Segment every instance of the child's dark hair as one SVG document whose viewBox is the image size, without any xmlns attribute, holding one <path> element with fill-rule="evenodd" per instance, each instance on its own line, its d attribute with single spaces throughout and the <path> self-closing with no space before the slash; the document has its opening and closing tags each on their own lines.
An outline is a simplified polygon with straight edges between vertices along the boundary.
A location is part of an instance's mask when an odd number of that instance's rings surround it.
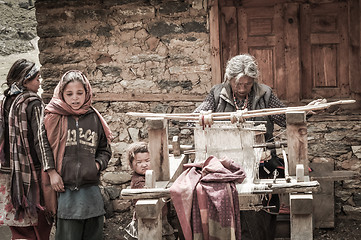
<svg viewBox="0 0 361 240">
<path fill-rule="evenodd" d="M 149 145 L 145 142 L 135 142 L 130 145 L 127 150 L 127 158 L 130 165 L 132 168 L 132 165 L 134 158 L 137 153 L 149 153 L 148 146 Z"/>
<path fill-rule="evenodd" d="M 35 63 L 27 60 L 25 59 L 18 59 L 18 60 L 14 62 L 7 75 L 6 82 L 6 83 L 8 87 L 9 88 L 4 91 L 5 96 L 6 94 L 7 96 L 12 84 L 14 83 L 20 88 L 24 87 L 23 86 L 24 81 L 30 81 L 36 77 L 39 72 L 39 68 L 35 66 Z"/>
<path fill-rule="evenodd" d="M 63 95 L 64 90 L 68 83 L 73 82 L 79 82 L 83 84 L 86 93 L 90 92 L 89 91 L 87 88 L 86 80 L 84 79 L 85 77 L 81 71 L 75 70 L 70 70 L 63 75 L 62 80 L 63 80 L 59 90 L 62 97 Z"/>
</svg>

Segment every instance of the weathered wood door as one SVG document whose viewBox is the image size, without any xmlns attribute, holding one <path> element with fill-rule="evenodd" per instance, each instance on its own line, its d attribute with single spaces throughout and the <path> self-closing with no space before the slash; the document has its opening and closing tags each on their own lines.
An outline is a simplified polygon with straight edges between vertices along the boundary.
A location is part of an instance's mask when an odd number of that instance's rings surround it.
<svg viewBox="0 0 361 240">
<path fill-rule="evenodd" d="M 279 98 L 287 102 L 298 102 L 304 99 L 327 98 L 344 98 L 350 96 L 349 73 L 349 63 L 348 10 L 348 2 L 337 1 L 333 3 L 313 4 L 299 2 L 281 1 L 234 1 L 219 1 L 219 33 L 221 69 L 223 75 L 227 61 L 232 57 L 241 53 L 249 53 L 255 56 L 258 62 L 261 74 L 259 81 L 268 85 L 273 88 Z"/>
<path fill-rule="evenodd" d="M 332 3 L 319 5 L 302 4 L 300 11 L 300 18 L 301 56 L 302 70 L 301 74 L 302 80 L 302 98 L 308 99 L 321 97 L 328 98 L 337 97 L 337 98 L 349 96 L 350 91 L 349 86 L 349 59 L 348 55 L 349 51 L 348 36 L 348 7 L 347 2 Z"/>
</svg>

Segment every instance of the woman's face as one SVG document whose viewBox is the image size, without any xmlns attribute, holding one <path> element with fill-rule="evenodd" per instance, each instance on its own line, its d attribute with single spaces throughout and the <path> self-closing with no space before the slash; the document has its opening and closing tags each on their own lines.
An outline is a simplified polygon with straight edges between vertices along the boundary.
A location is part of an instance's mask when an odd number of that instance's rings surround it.
<svg viewBox="0 0 361 240">
<path fill-rule="evenodd" d="M 248 76 L 244 76 L 237 79 L 236 78 L 232 78 L 230 81 L 230 83 L 232 90 L 236 98 L 240 99 L 244 99 L 251 91 L 253 86 L 254 80 L 254 79 Z"/>
<path fill-rule="evenodd" d="M 31 91 L 37 93 L 40 86 L 40 76 L 39 72 L 36 76 L 36 77 L 31 80 L 25 81 L 23 84 L 24 87 L 29 91 Z"/>
<path fill-rule="evenodd" d="M 63 98 L 66 103 L 73 109 L 76 110 L 80 109 L 83 105 L 85 101 L 86 93 L 84 86 L 81 82 L 77 81 L 72 81 L 74 82 L 69 82 L 65 87 L 63 93 Z"/>
</svg>

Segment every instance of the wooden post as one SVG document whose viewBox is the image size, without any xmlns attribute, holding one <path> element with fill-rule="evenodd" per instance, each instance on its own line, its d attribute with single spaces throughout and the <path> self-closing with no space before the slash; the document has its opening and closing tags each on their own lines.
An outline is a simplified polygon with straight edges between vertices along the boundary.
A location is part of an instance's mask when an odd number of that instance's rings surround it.
<svg viewBox="0 0 361 240">
<path fill-rule="evenodd" d="M 146 118 L 148 121 L 149 150 L 150 151 L 151 167 L 154 172 L 157 181 L 168 181 L 170 177 L 169 168 L 169 161 L 168 138 L 168 134 L 167 121 L 163 118 Z"/>
<path fill-rule="evenodd" d="M 181 155 L 181 151 L 180 146 L 179 137 L 177 136 L 173 136 L 172 143 L 173 151 L 173 155 L 175 156 L 179 156 Z"/>
<path fill-rule="evenodd" d="M 156 180 L 155 178 L 154 171 L 152 170 L 146 170 L 145 179 L 145 188 L 155 188 L 156 184 Z"/>
<path fill-rule="evenodd" d="M 219 34 L 220 36 L 219 29 L 219 11 L 218 0 L 210 0 L 208 6 L 210 10 L 209 11 L 210 34 L 211 60 L 212 81 L 212 85 L 218 84 L 222 82 L 222 73 L 221 66 L 222 68 L 221 59 L 220 39 Z"/>
<path fill-rule="evenodd" d="M 313 239 L 313 227 L 312 212 L 313 208 L 312 201 L 313 199 L 312 194 L 290 194 L 290 210 L 291 214 L 290 218 L 291 222 L 291 240 L 306 240 Z"/>
<path fill-rule="evenodd" d="M 138 224 L 138 239 L 141 240 L 162 240 L 162 212 L 163 202 L 159 199 L 148 199 L 146 200 L 141 200 L 137 201 L 135 208 L 137 216 Z"/>
<path fill-rule="evenodd" d="M 309 166 L 308 161 L 308 152 L 307 133 L 306 112 L 286 112 L 287 130 L 288 153 L 289 159 L 288 157 L 289 163 L 289 172 L 290 176 L 296 176 L 296 164 L 303 164 L 304 168 L 304 176 L 309 176 L 308 167 Z"/>
</svg>

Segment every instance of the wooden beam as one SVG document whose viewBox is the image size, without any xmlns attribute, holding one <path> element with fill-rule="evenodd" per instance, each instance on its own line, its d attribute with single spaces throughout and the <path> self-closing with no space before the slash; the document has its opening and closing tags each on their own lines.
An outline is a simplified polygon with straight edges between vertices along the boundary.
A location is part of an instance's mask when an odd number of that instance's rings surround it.
<svg viewBox="0 0 361 240">
<path fill-rule="evenodd" d="M 296 164 L 303 164 L 304 168 L 304 176 L 309 176 L 308 165 L 308 147 L 307 132 L 306 113 L 302 111 L 303 112 L 287 112 L 286 117 L 287 127 L 286 125 L 287 133 L 287 141 L 289 161 L 289 174 L 292 176 L 296 175 Z"/>
<path fill-rule="evenodd" d="M 313 232 L 312 209 L 312 201 L 313 199 L 312 194 L 290 194 L 290 209 L 291 215 L 290 213 L 291 221 L 291 240 L 306 240 L 313 239 Z"/>
<path fill-rule="evenodd" d="M 157 181 L 168 180 L 170 179 L 169 164 L 168 136 L 168 122 L 163 118 L 146 118 L 148 126 L 149 146 L 151 163 L 151 167 L 154 172 L 155 177 Z"/>
<path fill-rule="evenodd" d="M 210 3 L 209 7 L 210 7 L 209 13 L 210 31 L 211 63 L 212 77 L 212 85 L 214 85 L 218 84 L 222 82 L 221 70 L 222 64 L 221 66 L 220 55 L 220 38 L 219 33 L 220 35 L 219 22 L 219 9 L 218 0 L 212 0 Z"/>
<path fill-rule="evenodd" d="M 176 94 L 172 93 L 166 94 L 154 94 L 148 93 L 150 94 L 130 93 L 103 93 L 93 93 L 93 101 L 97 101 L 120 102 L 160 102 L 177 101 L 181 102 L 185 101 L 196 102 L 202 102 L 207 95 L 194 95 Z M 42 96 L 43 99 L 51 99 L 52 94 L 43 93 Z"/>
<path fill-rule="evenodd" d="M 343 170 L 339 171 L 325 172 L 323 176 L 321 172 L 320 174 L 322 175 L 312 176 L 309 178 L 312 180 L 319 180 L 332 181 L 336 181 L 352 179 L 360 179 L 361 175 L 360 173 L 353 171 L 345 171 Z"/>
<path fill-rule="evenodd" d="M 284 180 L 281 181 L 278 178 L 277 181 L 281 183 L 274 183 L 254 184 L 252 194 L 284 193 L 301 192 L 312 192 L 317 191 L 319 187 L 319 183 L 317 181 L 305 182 L 299 182 L 291 181 L 291 183 L 288 183 Z M 155 198 L 170 197 L 170 193 L 169 188 L 158 188 L 148 189 L 142 188 L 144 189 L 124 189 L 120 192 L 123 199 L 148 199 Z M 242 193 L 241 194 L 239 190 L 239 196 L 247 196 L 251 193 Z M 240 184 L 236 184 L 237 189 L 241 189 Z"/>
<path fill-rule="evenodd" d="M 138 239 L 141 240 L 149 240 L 147 239 L 162 240 L 162 209 L 163 205 L 164 205 L 160 199 L 150 199 L 148 200 L 141 200 L 137 201 L 135 207 L 138 223 Z"/>
<path fill-rule="evenodd" d="M 360 80 L 361 74 L 360 70 L 361 66 L 361 60 L 360 62 L 361 52 L 360 43 L 361 39 L 360 22 L 361 18 L 360 13 L 360 9 L 361 1 L 357 0 L 351 0 L 349 8 L 350 14 L 349 12 L 350 25 L 348 26 L 352 26 L 352 30 L 349 31 L 350 35 L 350 55 L 349 53 L 350 61 L 349 60 L 350 68 L 350 91 L 357 93 L 361 93 L 361 82 Z"/>
<path fill-rule="evenodd" d="M 298 18 L 299 10 L 299 3 L 285 3 L 285 14 L 284 19 L 286 19 L 284 28 L 285 40 L 285 68 L 287 91 L 287 100 L 291 102 L 297 102 L 300 100 L 301 88 L 300 62 L 300 55 L 299 48 L 300 44 L 299 37 L 299 16 Z"/>
</svg>

